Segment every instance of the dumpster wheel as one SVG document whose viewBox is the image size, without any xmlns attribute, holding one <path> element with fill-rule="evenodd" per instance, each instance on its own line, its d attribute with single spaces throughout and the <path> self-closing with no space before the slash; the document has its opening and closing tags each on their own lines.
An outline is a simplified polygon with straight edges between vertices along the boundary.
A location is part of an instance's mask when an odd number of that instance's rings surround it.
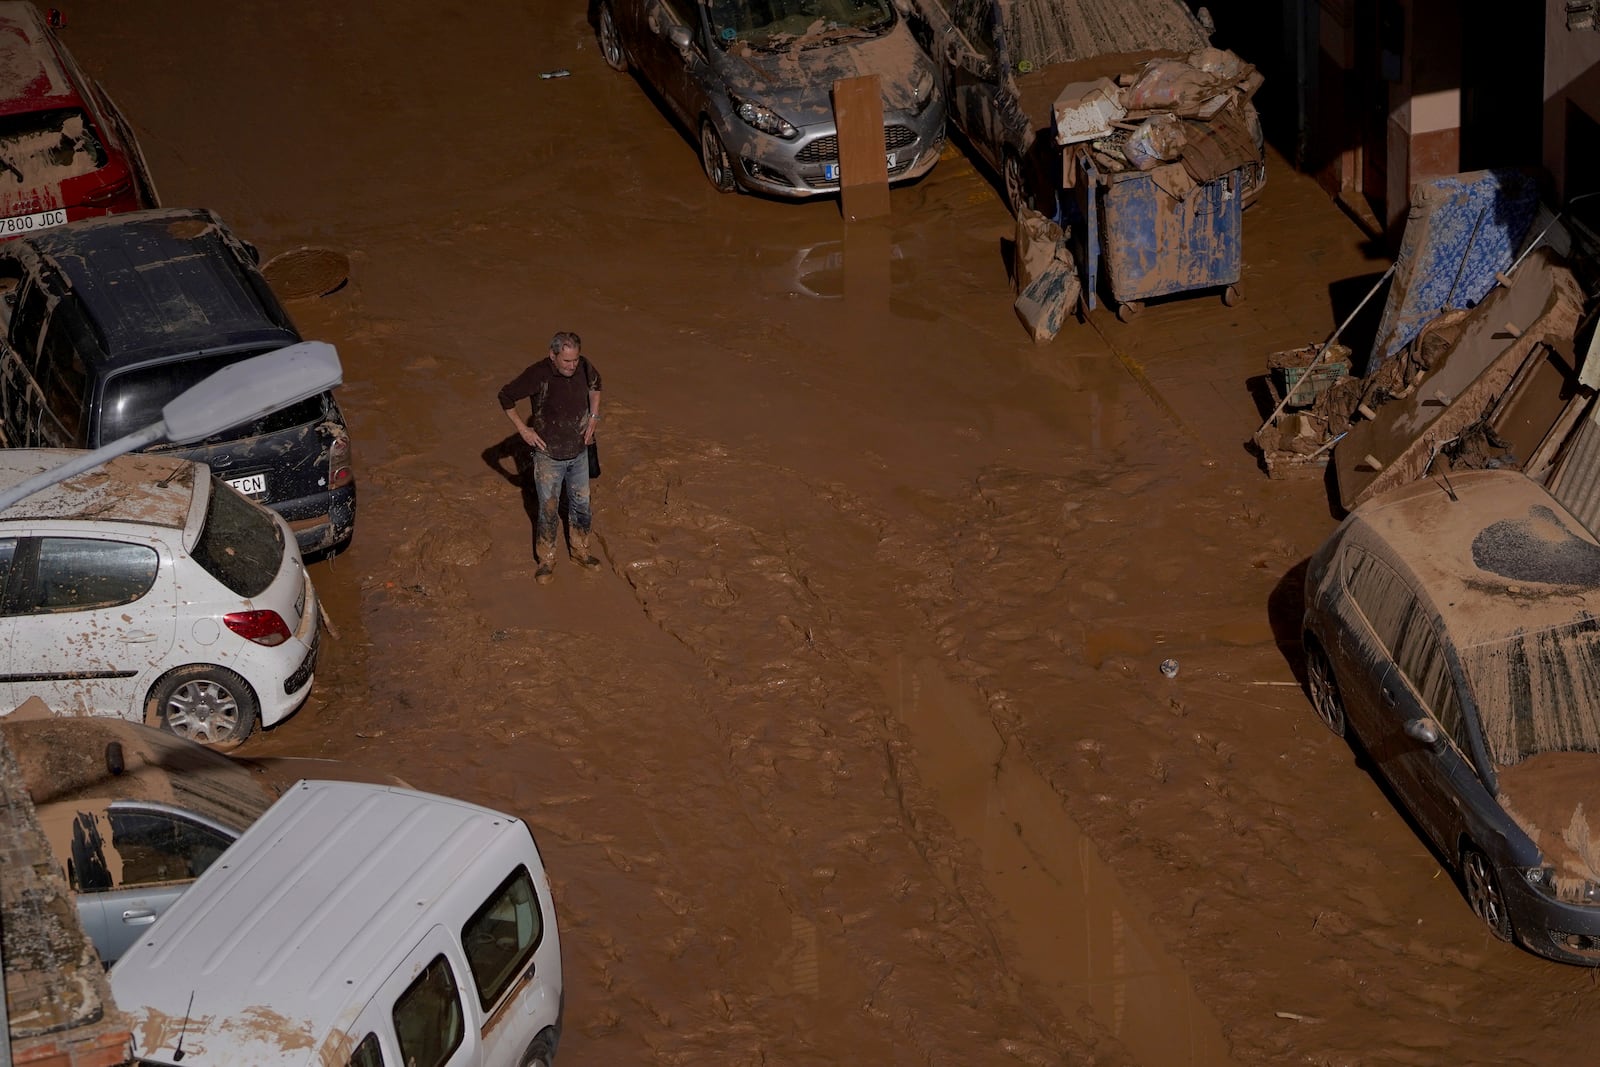
<svg viewBox="0 0 1600 1067">
<path fill-rule="evenodd" d="M 1143 301 L 1130 301 L 1118 305 L 1116 309 L 1116 315 L 1119 321 L 1126 323 L 1133 321 L 1144 309 L 1145 305 Z"/>
<path fill-rule="evenodd" d="M 1232 307 L 1237 305 L 1242 298 L 1240 291 L 1235 285 L 1229 285 L 1224 290 L 1222 294 L 1222 301 L 1225 306 Z"/>
</svg>

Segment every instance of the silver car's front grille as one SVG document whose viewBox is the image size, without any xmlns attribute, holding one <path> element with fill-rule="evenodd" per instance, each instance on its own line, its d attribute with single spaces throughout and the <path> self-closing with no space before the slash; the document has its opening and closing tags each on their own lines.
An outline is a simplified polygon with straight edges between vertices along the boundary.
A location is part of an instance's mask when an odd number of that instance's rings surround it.
<svg viewBox="0 0 1600 1067">
<path fill-rule="evenodd" d="M 838 161 L 838 140 L 836 135 L 830 135 L 812 140 L 796 154 L 796 160 L 801 163 L 813 164 L 817 163 L 834 162 Z M 913 128 L 898 124 L 884 126 L 885 151 L 895 151 L 915 143 L 917 135 Z"/>
</svg>

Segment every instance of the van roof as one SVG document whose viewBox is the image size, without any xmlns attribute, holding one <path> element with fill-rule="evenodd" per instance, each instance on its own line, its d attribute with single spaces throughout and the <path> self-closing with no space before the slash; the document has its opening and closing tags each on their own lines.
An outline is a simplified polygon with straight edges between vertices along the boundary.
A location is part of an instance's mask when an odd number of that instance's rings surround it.
<svg viewBox="0 0 1600 1067">
<path fill-rule="evenodd" d="M 314 1062 L 330 1036 L 338 1046 L 342 1034 L 437 918 L 432 908 L 485 852 L 517 835 L 532 841 L 520 819 L 465 802 L 393 787 L 351 782 L 303 781 L 293 787 L 217 861 L 111 969 L 115 1002 L 131 1018 L 137 1055 L 168 1063 L 181 1035 L 184 1067 L 219 1067 L 233 1064 Z"/>
<path fill-rule="evenodd" d="M 300 340 L 287 315 L 254 265 L 241 261 L 242 250 L 215 213 L 202 209 L 157 209 L 117 214 L 73 222 L 19 240 L 19 255 L 32 255 L 59 274 L 62 283 L 80 301 L 108 365 L 131 364 L 155 358 L 258 346 L 280 347 Z"/>
<path fill-rule="evenodd" d="M 173 456 L 137 453 L 116 457 L 94 469 L 49 486 L 0 511 L 0 521 L 91 519 L 184 529 L 195 504 L 196 482 L 209 486 L 209 467 Z M 84 454 L 80 449 L 0 449 L 0 489 L 8 489 L 34 476 Z M 203 499 L 209 500 L 209 487 Z"/>
<path fill-rule="evenodd" d="M 1358 506 L 1349 521 L 1370 531 L 1356 542 L 1380 555 L 1395 569 L 1411 574 L 1461 648 L 1502 639 L 1520 632 L 1537 632 L 1600 613 L 1600 542 L 1546 489 L 1516 470 L 1483 470 L 1450 473 L 1448 480 L 1426 478 Z"/>
<path fill-rule="evenodd" d="M 83 107 L 84 103 L 57 51 L 50 31 L 33 3 L 9 0 L 0 4 L 0 115 L 13 115 L 66 107 Z"/>
</svg>

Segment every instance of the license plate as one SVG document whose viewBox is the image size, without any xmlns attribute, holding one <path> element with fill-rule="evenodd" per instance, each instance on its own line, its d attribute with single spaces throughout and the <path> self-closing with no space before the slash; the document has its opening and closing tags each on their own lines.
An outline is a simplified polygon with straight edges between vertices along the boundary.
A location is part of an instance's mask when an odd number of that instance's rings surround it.
<svg viewBox="0 0 1600 1067">
<path fill-rule="evenodd" d="M 248 476 L 226 480 L 229 485 L 241 493 L 250 496 L 261 496 L 267 493 L 267 482 L 265 474 L 256 474 Z"/>
<path fill-rule="evenodd" d="M 18 216 L 0 218 L 0 237 L 10 237 L 38 231 L 48 228 L 65 224 L 67 220 L 65 209 L 53 209 L 48 211 Z"/>
<path fill-rule="evenodd" d="M 825 163 L 823 167 L 824 173 L 824 180 L 831 181 L 839 181 L 841 176 L 840 165 L 835 163 Z M 886 155 L 886 162 L 888 169 L 892 170 L 896 166 L 897 158 L 897 153 L 889 151 Z"/>
</svg>

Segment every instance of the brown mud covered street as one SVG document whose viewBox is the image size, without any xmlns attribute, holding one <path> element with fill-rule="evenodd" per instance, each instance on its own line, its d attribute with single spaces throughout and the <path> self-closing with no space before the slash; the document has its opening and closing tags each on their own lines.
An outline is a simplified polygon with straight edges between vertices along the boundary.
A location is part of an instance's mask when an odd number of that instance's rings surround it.
<svg viewBox="0 0 1600 1067">
<path fill-rule="evenodd" d="M 1298 590 L 1303 561 L 1334 524 L 1316 481 L 1268 481 L 1242 446 L 1262 417 L 1245 385 L 1272 352 L 1325 337 L 1336 322 L 1329 287 L 1383 271 L 1321 191 L 1274 156 L 1267 190 L 1245 219 L 1245 303 L 1230 309 L 1208 295 L 1152 307 L 1128 326 L 1102 311 L 1034 348 L 1012 314 L 1002 246 L 1013 227 L 994 189 L 955 148 L 919 185 L 894 190 L 889 223 L 845 231 L 836 200 L 792 205 L 713 192 L 690 145 L 632 78 L 606 69 L 581 8 L 560 4 L 83 2 L 68 9 L 67 42 L 130 116 L 166 205 L 211 207 L 269 258 L 308 245 L 349 257 L 349 284 L 290 304 L 301 330 L 340 349 L 361 497 L 354 547 L 311 570 L 336 625 L 307 707 L 242 752 L 345 757 L 524 817 L 534 829 L 556 890 L 567 984 L 561 1064 L 1542 1064 L 1589 1059 L 1600 1045 L 1596 976 L 1496 943 L 1348 746 L 1322 729 L 1299 687 Z M 533 583 L 532 526 L 519 489 L 494 462 L 509 430 L 494 395 L 562 329 L 578 330 L 606 385 L 596 506 L 597 574 L 563 560 L 548 587 Z"/>
</svg>

